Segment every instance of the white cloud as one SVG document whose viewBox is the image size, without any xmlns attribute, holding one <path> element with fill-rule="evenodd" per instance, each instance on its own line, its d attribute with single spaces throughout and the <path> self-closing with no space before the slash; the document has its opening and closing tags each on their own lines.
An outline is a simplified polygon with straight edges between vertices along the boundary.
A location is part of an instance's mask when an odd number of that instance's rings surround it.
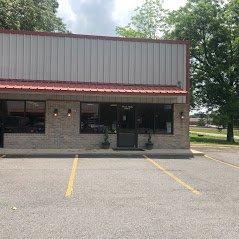
<svg viewBox="0 0 239 239">
<path fill-rule="evenodd" d="M 70 31 L 74 33 L 84 34 L 107 35 L 115 35 L 114 28 L 119 25 L 122 26 L 127 25 L 135 8 L 141 5 L 145 0 L 58 0 L 59 4 L 58 14 L 63 20 L 67 25 Z M 174 10 L 185 4 L 186 0 L 164 0 L 164 7 L 171 10 Z"/>
<path fill-rule="evenodd" d="M 115 22 L 117 22 L 118 25 L 127 25 L 130 19 L 132 14 L 136 7 L 140 6 L 143 2 L 145 0 L 115 0 L 114 8 L 112 16 Z"/>
<path fill-rule="evenodd" d="M 72 28 L 75 23 L 76 23 L 77 19 L 77 15 L 73 10 L 69 1 L 70 0 L 58 0 L 59 5 L 58 12 L 58 16 L 62 18 L 63 20 L 69 28 Z"/>
</svg>

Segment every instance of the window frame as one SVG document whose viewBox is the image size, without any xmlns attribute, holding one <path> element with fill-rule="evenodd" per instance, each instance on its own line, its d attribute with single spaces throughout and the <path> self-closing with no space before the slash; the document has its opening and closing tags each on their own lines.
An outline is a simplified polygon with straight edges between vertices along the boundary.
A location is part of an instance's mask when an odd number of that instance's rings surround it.
<svg viewBox="0 0 239 239">
<path fill-rule="evenodd" d="M 8 101 L 20 101 L 24 102 L 24 119 L 26 116 L 26 107 L 27 101 L 34 102 L 39 102 L 44 103 L 45 110 L 44 113 L 44 132 L 32 132 L 34 133 L 28 132 L 5 132 L 5 124 L 4 127 L 4 133 L 11 134 L 35 134 L 39 135 L 38 134 L 42 135 L 46 134 L 45 129 L 46 131 L 46 101 L 44 100 L 26 100 L 10 99 L 5 99 L 7 100 L 3 99 L 5 100 L 1 100 L 3 103 L 3 105 L 5 101 L 5 103 Z M 3 111 L 3 115 L 4 121 L 4 123 L 7 116 L 8 118 L 8 116 L 6 111 Z"/>
<path fill-rule="evenodd" d="M 154 104 L 154 134 L 163 135 L 174 135 L 174 112 L 175 104 L 172 104 L 163 103 L 159 104 Z M 172 109 L 171 108 L 172 116 L 172 123 L 171 128 L 172 126 L 171 133 L 161 132 L 157 131 L 156 128 L 156 123 L 155 118 L 156 112 L 155 114 L 156 110 L 156 106 L 159 105 L 171 105 Z"/>
<path fill-rule="evenodd" d="M 97 102 L 84 101 L 80 102 L 80 115 L 79 130 L 79 134 L 88 134 L 99 135 L 103 135 L 104 133 L 91 132 L 91 133 L 82 132 L 81 129 L 81 120 L 82 104 L 86 103 L 91 104 L 99 104 L 97 105 L 104 104 L 116 104 L 117 110 L 117 115 L 116 117 L 118 122 L 118 107 L 123 104 L 131 104 L 135 106 L 135 133 L 138 134 L 146 135 L 149 133 L 138 132 L 138 129 L 136 119 L 138 111 L 140 105 L 149 105 L 153 106 L 153 108 L 154 116 L 153 114 L 154 127 L 153 131 L 150 133 L 157 135 L 167 135 L 169 136 L 174 135 L 174 116 L 175 104 L 173 103 L 134 103 L 120 102 L 122 103 L 114 102 Z M 156 131 L 155 126 L 155 116 L 156 106 L 158 105 L 171 105 L 172 107 L 172 129 L 171 133 L 161 132 Z M 109 132 L 108 133 L 108 134 L 113 135 L 117 135 L 118 133 L 118 125 L 117 123 L 116 132 L 117 133 Z M 99 106 L 99 119 L 100 117 L 101 112 Z"/>
<path fill-rule="evenodd" d="M 98 135 L 102 135 L 105 133 L 89 132 L 91 133 L 83 132 L 81 130 L 81 120 L 82 104 L 99 104 L 97 105 L 104 104 L 114 104 L 118 105 L 116 107 L 117 108 L 116 111 L 116 121 L 118 121 L 118 106 L 120 104 L 113 102 L 96 102 L 82 101 L 84 102 L 80 102 L 80 115 L 79 130 L 79 134 L 89 134 Z M 117 128 L 118 128 L 116 124 L 116 131 L 115 133 L 111 132 L 108 132 L 108 134 L 115 135 L 117 135 Z M 99 118 L 100 120 L 101 111 L 99 106 L 98 110 Z"/>
</svg>

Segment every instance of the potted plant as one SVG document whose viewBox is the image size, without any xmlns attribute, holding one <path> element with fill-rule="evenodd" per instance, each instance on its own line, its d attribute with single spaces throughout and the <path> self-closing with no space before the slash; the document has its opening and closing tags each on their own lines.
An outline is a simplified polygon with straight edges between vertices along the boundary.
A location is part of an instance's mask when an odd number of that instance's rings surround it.
<svg viewBox="0 0 239 239">
<path fill-rule="evenodd" d="M 110 145 L 108 132 L 108 128 L 105 128 L 104 133 L 104 142 L 103 140 L 101 147 L 102 145 L 102 149 L 109 149 Z"/>
<path fill-rule="evenodd" d="M 153 147 L 153 142 L 151 141 L 152 135 L 151 137 L 151 132 L 149 132 L 148 135 L 148 140 L 145 145 L 146 147 L 146 149 L 151 150 Z"/>
</svg>

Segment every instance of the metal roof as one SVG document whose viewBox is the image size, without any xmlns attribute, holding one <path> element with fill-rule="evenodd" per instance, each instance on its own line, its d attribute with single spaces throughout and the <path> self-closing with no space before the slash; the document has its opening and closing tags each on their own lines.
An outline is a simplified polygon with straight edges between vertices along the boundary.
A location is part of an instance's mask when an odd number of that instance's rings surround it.
<svg viewBox="0 0 239 239">
<path fill-rule="evenodd" d="M 91 83 L 80 83 L 58 82 L 52 82 L 32 81 L 14 80 L 10 80 L 0 79 L 0 90 L 14 91 L 37 92 L 54 92 L 71 93 L 108 94 L 135 95 L 133 94 L 142 95 L 187 95 L 187 91 L 176 86 L 159 86 L 137 85 L 126 85 L 107 83 L 103 84 Z"/>
</svg>

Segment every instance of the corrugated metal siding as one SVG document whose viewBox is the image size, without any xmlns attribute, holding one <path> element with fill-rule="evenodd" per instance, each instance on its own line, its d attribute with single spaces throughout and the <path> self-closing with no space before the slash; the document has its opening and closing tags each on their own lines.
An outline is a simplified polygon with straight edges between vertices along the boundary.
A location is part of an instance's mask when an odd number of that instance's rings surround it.
<svg viewBox="0 0 239 239">
<path fill-rule="evenodd" d="M 120 41 L 96 39 L 81 39 L 65 37 L 29 35 L 24 35 L 0 33 L 0 78 L 5 78 L 33 80 L 62 81 L 95 82 L 104 83 L 166 85 L 177 85 L 180 80 L 184 88 L 186 87 L 186 45 L 180 44 L 136 42 L 130 41 Z"/>
</svg>

